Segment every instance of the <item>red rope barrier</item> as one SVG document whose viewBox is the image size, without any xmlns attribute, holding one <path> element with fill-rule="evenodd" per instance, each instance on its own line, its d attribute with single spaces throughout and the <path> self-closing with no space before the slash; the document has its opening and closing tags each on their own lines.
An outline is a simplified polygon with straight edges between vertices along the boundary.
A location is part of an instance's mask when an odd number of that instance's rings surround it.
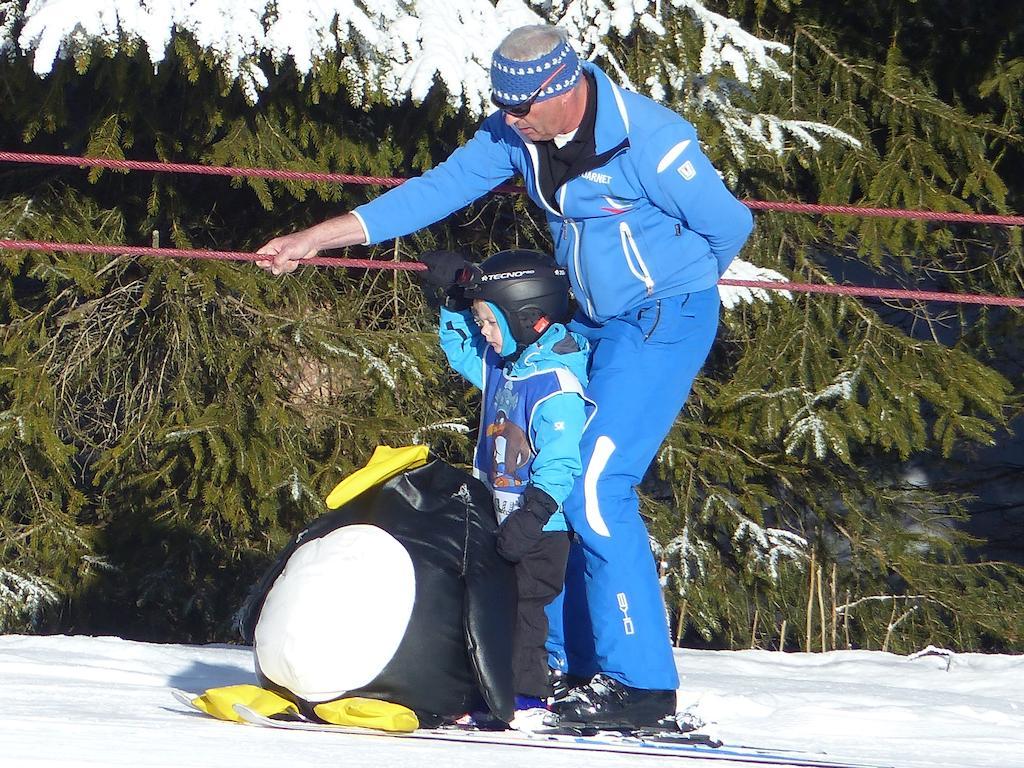
<svg viewBox="0 0 1024 768">
<path fill-rule="evenodd" d="M 96 157 L 95 158 L 0 151 L 0 162 L 32 163 L 79 167 L 94 167 L 119 170 L 138 170 L 155 172 L 263 178 L 279 180 L 291 180 L 396 187 L 408 179 L 397 177 L 381 177 L 322 172 L 313 172 L 244 167 L 209 166 L 196 164 L 125 160 Z M 510 193 L 521 193 L 523 188 L 516 185 L 500 185 L 495 191 Z"/>
<path fill-rule="evenodd" d="M 927 211 L 902 209 L 891 209 L 845 205 L 834 205 L 762 201 L 745 199 L 742 202 L 753 210 L 758 210 L 821 215 L 840 215 L 864 217 L 879 217 L 938 221 L 952 223 L 970 223 L 1009 226 L 1024 226 L 1024 216 Z"/>
<path fill-rule="evenodd" d="M 744 287 L 785 291 L 865 297 L 974 304 L 1015 307 L 1024 307 L 1024 298 L 1019 298 L 980 294 L 968 294 L 900 289 L 885 289 L 855 286 L 784 282 L 773 282 L 742 280 L 722 278 L 718 281 L 718 285 Z"/>
<path fill-rule="evenodd" d="M 287 171 L 259 168 L 210 166 L 195 164 L 124 160 L 97 157 L 93 158 L 42 154 L 18 153 L 0 151 L 0 161 L 7 162 L 30 163 L 83 167 L 94 167 L 121 170 L 140 170 L 156 172 L 267 178 L 281 180 L 300 180 L 390 186 L 396 186 L 402 183 L 402 179 L 319 172 Z"/>
<path fill-rule="evenodd" d="M 136 246 L 81 244 L 41 241 L 0 240 L 0 250 L 62 252 L 119 256 L 123 255 L 241 261 L 254 262 L 265 257 L 247 252 L 179 249 L 175 248 L 159 248 Z M 322 266 L 373 269 L 387 269 L 413 271 L 425 269 L 425 265 L 417 262 L 404 262 L 363 259 L 353 259 L 329 257 L 313 257 L 301 263 Z"/>
<path fill-rule="evenodd" d="M 951 293 L 803 283 L 728 279 L 724 278 L 718 281 L 719 285 L 768 290 L 913 300 L 1015 307 L 1024 307 L 1024 299 L 994 295 Z M 253 262 L 263 257 L 256 254 L 245 252 L 160 248 L 133 246 L 82 244 L 36 241 L 0 240 L 0 250 L 82 253 L 88 254 L 146 256 Z M 338 267 L 419 271 L 426 269 L 423 263 L 326 257 L 315 257 L 303 261 L 302 264 Z"/>
<path fill-rule="evenodd" d="M 241 167 L 206 166 L 206 165 L 94 158 L 0 151 L 0 162 L 31 163 L 126 170 L 265 178 L 271 179 L 328 182 L 395 187 L 404 182 L 405 178 L 364 176 L 347 174 L 294 171 Z M 831 205 L 751 200 L 742 201 L 753 210 L 829 215 L 898 218 L 956 223 L 968 223 L 1010 226 L 1024 226 L 1024 216 L 890 209 L 844 205 Z M 495 191 L 507 193 L 521 193 L 523 188 L 515 185 L 500 185 Z"/>
</svg>

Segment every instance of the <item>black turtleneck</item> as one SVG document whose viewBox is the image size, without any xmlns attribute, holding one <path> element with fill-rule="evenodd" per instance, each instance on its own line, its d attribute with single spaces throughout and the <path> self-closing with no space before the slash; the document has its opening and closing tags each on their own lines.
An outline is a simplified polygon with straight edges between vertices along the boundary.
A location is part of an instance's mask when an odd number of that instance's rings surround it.
<svg viewBox="0 0 1024 768">
<path fill-rule="evenodd" d="M 584 72 L 588 87 L 586 107 L 580 124 L 573 138 L 563 148 L 558 148 L 552 140 L 536 142 L 538 153 L 538 177 L 543 196 L 556 210 L 560 210 L 555 193 L 557 189 L 575 177 L 604 165 L 614 156 L 630 145 L 627 137 L 616 146 L 600 154 L 596 154 L 595 129 L 597 110 L 597 87 L 594 75 Z"/>
<path fill-rule="evenodd" d="M 596 150 L 594 132 L 597 105 L 596 92 L 596 83 L 592 74 L 584 73 L 588 85 L 586 107 L 579 126 L 573 138 L 560 149 L 553 140 L 537 142 L 539 162 L 539 178 L 542 194 L 551 204 L 556 202 L 555 191 L 563 184 L 588 169 L 588 162 L 594 158 Z"/>
</svg>

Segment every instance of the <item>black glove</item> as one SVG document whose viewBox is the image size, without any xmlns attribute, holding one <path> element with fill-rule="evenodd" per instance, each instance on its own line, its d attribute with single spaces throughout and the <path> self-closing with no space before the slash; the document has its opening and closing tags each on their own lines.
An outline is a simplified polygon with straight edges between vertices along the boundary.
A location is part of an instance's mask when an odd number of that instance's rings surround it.
<svg viewBox="0 0 1024 768">
<path fill-rule="evenodd" d="M 505 559 L 513 563 L 517 563 L 534 548 L 543 535 L 543 528 L 558 508 L 558 504 L 545 492 L 529 484 L 522 494 L 520 507 L 510 514 L 499 527 L 497 537 L 497 551 Z"/>
<path fill-rule="evenodd" d="M 471 302 L 465 298 L 463 288 L 459 283 L 465 272 L 473 267 L 463 254 L 452 251 L 430 251 L 420 255 L 419 260 L 427 266 L 426 270 L 416 272 L 415 276 L 423 289 L 428 302 L 431 306 L 436 307 L 443 303 L 451 311 L 462 311 L 469 308 Z"/>
</svg>

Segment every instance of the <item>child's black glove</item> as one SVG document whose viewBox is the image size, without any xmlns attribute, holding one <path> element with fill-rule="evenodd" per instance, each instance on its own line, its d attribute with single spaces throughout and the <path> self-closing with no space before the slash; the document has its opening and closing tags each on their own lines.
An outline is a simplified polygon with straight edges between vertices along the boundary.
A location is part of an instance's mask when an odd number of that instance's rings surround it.
<svg viewBox="0 0 1024 768">
<path fill-rule="evenodd" d="M 459 252 L 438 250 L 421 254 L 419 260 L 427 266 L 426 270 L 415 273 L 415 277 L 421 285 L 428 303 L 435 308 L 442 304 L 451 311 L 462 311 L 469 308 L 471 302 L 465 298 L 463 288 L 459 283 L 464 274 L 474 266 Z"/>
<path fill-rule="evenodd" d="M 497 551 L 505 559 L 513 563 L 517 563 L 534 548 L 543 535 L 543 528 L 558 508 L 558 504 L 547 493 L 532 485 L 528 485 L 522 495 L 520 507 L 511 513 L 499 527 L 497 538 Z"/>
</svg>

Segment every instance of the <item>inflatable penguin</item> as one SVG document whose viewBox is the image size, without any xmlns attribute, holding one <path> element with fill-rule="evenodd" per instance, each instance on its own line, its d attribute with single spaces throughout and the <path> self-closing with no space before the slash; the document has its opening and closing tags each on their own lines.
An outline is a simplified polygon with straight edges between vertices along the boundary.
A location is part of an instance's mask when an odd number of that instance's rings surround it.
<svg viewBox="0 0 1024 768">
<path fill-rule="evenodd" d="M 515 602 L 514 572 L 495 549 L 496 523 L 491 494 L 479 480 L 438 460 L 429 461 L 426 447 L 400 448 L 379 447 L 368 465 L 341 483 L 326 500 L 332 511 L 313 522 L 291 541 L 253 590 L 239 614 L 242 636 L 253 644 L 257 674 L 262 686 L 293 702 L 304 715 L 316 717 L 325 701 L 350 700 L 389 702 L 412 710 L 423 726 L 486 707 L 498 719 L 507 722 L 514 716 L 511 663 Z"/>
</svg>

